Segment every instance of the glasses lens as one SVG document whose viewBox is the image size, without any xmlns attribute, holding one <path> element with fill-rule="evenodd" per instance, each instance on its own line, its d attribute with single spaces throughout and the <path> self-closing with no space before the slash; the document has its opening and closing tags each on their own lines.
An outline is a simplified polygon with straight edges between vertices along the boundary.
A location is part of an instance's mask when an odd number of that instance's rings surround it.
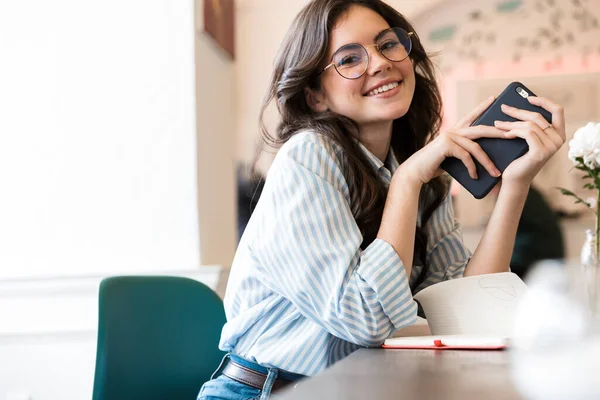
<svg viewBox="0 0 600 400">
<path fill-rule="evenodd" d="M 381 53 L 387 58 L 392 61 L 401 61 L 407 58 L 412 48 L 412 42 L 410 37 L 407 32 L 400 28 L 391 28 L 383 33 L 378 40 L 377 45 Z"/>
<path fill-rule="evenodd" d="M 335 68 L 339 74 L 348 79 L 356 79 L 363 75 L 366 70 L 368 63 L 368 54 L 365 48 L 357 44 L 350 44 L 340 48 L 335 54 L 333 60 Z"/>
</svg>

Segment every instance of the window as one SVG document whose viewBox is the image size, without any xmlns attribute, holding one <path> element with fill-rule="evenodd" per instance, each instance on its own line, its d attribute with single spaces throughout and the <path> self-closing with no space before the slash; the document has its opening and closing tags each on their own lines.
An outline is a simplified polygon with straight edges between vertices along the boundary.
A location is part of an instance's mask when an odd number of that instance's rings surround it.
<svg viewBox="0 0 600 400">
<path fill-rule="evenodd" d="M 0 194 L 0 278 L 12 278 L 196 268 L 199 264 L 199 251 L 197 207 L 194 66 L 194 14 L 192 1 L 153 0 L 55 1 L 0 2 Z"/>
</svg>

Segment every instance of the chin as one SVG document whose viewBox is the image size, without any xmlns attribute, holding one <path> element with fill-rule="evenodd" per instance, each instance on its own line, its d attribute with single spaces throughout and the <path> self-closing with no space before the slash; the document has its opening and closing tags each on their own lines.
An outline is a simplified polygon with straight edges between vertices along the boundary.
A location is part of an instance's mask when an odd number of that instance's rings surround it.
<svg viewBox="0 0 600 400">
<path fill-rule="evenodd" d="M 404 105 L 401 107 L 397 107 L 393 110 L 391 110 L 383 115 L 381 115 L 381 119 L 384 120 L 394 120 L 402 117 L 405 116 L 409 109 L 408 105 Z"/>
<path fill-rule="evenodd" d="M 404 108 L 398 113 L 397 113 L 393 119 L 397 119 L 403 117 L 407 114 L 409 108 L 407 107 L 405 108 Z"/>
<path fill-rule="evenodd" d="M 367 124 L 385 122 L 393 121 L 404 116 L 408 111 L 410 104 L 403 104 L 406 102 L 402 102 L 399 104 L 397 103 L 384 108 L 382 107 L 372 108 L 365 110 L 361 113 L 357 113 L 354 117 L 351 113 L 343 114 L 352 119 L 360 125 L 365 123 Z"/>
</svg>

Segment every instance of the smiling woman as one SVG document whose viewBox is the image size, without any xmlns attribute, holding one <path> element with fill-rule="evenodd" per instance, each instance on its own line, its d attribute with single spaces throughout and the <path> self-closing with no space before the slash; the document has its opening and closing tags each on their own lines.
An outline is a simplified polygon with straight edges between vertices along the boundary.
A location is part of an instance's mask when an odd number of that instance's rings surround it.
<svg viewBox="0 0 600 400">
<path fill-rule="evenodd" d="M 504 127 L 470 126 L 493 101 L 488 99 L 466 115 L 455 127 L 440 133 L 441 103 L 432 63 L 415 30 L 403 15 L 381 0 L 311 0 L 299 13 L 281 44 L 263 106 L 263 118 L 270 104 L 276 105 L 281 122 L 272 131 L 262 125 L 265 142 L 279 148 L 268 174 L 262 194 L 240 241 L 231 270 L 224 302 L 228 320 L 222 331 L 220 348 L 228 353 L 210 381 L 199 392 L 200 400 L 258 398 L 264 400 L 273 392 L 307 376 L 316 375 L 361 347 L 379 347 L 394 331 L 415 323 L 418 308 L 412 296 L 434 284 L 459 277 L 507 271 L 519 217 L 532 177 L 565 140 L 562 108 L 543 98 L 534 101 L 553 113 L 553 126 L 536 127 L 537 116 L 514 109 L 524 123 Z M 531 151 L 513 168 L 507 168 L 498 203 L 484 237 L 473 255 L 464 244 L 440 166 L 447 157 L 458 157 L 474 174 L 476 158 L 490 173 L 497 174 L 495 166 L 474 140 L 483 137 L 505 138 L 511 136 L 527 137 Z"/>
</svg>

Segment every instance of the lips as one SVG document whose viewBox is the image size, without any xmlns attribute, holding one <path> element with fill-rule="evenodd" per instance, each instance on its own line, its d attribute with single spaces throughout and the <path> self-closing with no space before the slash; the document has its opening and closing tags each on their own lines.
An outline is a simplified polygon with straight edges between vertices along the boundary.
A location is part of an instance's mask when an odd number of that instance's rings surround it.
<svg viewBox="0 0 600 400">
<path fill-rule="evenodd" d="M 385 93 L 399 86 L 399 82 L 396 82 L 385 85 L 373 90 L 366 95 L 368 97 L 377 95 L 381 93 Z"/>
<path fill-rule="evenodd" d="M 387 79 L 380 82 L 373 86 L 363 93 L 363 96 L 368 97 L 374 96 L 381 93 L 385 93 L 385 92 L 393 89 L 399 86 L 402 82 L 401 80 L 393 79 Z"/>
</svg>

